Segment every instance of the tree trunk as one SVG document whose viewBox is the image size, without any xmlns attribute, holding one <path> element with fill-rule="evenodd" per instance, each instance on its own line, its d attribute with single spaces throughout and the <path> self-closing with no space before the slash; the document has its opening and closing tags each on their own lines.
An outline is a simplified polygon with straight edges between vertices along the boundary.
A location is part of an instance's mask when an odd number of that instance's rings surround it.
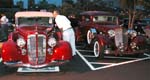
<svg viewBox="0 0 150 80">
<path fill-rule="evenodd" d="M 128 29 L 132 29 L 131 26 L 132 17 L 131 10 L 127 11 L 130 13 L 128 13 L 129 17 L 128 28 Z"/>
<path fill-rule="evenodd" d="M 132 19 L 131 26 L 133 30 L 134 24 L 136 13 L 136 11 L 133 11 Z"/>
</svg>

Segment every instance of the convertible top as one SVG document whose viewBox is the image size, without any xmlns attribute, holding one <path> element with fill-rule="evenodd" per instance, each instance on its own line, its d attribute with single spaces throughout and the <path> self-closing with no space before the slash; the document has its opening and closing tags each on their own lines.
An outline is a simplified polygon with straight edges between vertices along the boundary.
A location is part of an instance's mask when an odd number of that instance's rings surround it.
<svg viewBox="0 0 150 80">
<path fill-rule="evenodd" d="M 16 18 L 19 17 L 53 17 L 52 13 L 51 12 L 47 12 L 35 11 L 19 11 L 21 12 L 16 12 L 15 16 Z"/>
</svg>

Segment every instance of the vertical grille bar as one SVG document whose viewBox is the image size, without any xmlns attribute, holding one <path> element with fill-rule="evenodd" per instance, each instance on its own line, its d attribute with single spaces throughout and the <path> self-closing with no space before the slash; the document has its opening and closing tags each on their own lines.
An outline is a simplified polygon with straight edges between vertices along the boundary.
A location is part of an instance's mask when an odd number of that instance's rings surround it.
<svg viewBox="0 0 150 80">
<path fill-rule="evenodd" d="M 46 54 L 46 37 L 43 35 L 38 35 L 38 63 L 40 64 L 45 62 Z"/>
</svg>

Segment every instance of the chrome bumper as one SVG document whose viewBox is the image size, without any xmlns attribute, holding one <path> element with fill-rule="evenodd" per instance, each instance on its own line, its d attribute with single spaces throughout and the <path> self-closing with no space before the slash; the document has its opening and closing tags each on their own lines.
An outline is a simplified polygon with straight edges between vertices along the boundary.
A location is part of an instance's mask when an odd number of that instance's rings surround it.
<svg viewBox="0 0 150 80">
<path fill-rule="evenodd" d="M 146 48 L 145 50 L 141 50 L 133 51 L 122 51 L 122 52 L 118 50 L 114 51 L 105 51 L 105 54 L 114 54 L 118 55 L 121 54 L 125 55 L 129 55 L 142 54 L 149 52 L 148 51 Z"/>
<path fill-rule="evenodd" d="M 4 64 L 10 67 L 25 67 L 32 68 L 36 69 L 41 68 L 53 66 L 60 66 L 61 65 L 69 62 L 69 60 L 64 60 L 66 61 L 53 61 L 47 64 L 36 65 L 26 64 L 25 64 L 21 62 L 4 62 Z"/>
</svg>

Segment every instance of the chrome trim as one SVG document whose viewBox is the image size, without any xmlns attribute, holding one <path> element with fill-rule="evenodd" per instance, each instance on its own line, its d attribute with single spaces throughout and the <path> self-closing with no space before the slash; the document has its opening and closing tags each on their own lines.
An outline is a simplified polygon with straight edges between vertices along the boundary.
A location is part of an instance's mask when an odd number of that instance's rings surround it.
<svg viewBox="0 0 150 80">
<path fill-rule="evenodd" d="M 4 62 L 5 65 L 12 67 L 25 67 L 39 69 L 37 68 L 42 68 L 50 66 L 58 66 L 69 62 L 69 60 L 61 60 L 57 61 L 53 61 L 49 63 L 38 65 L 34 65 L 28 64 L 30 63 L 25 64 L 21 62 Z"/>
<path fill-rule="evenodd" d="M 46 36 L 42 34 L 32 34 L 34 35 L 29 35 L 27 41 L 27 46 L 28 54 L 29 62 L 32 64 L 41 64 L 45 62 L 46 58 Z"/>
<path fill-rule="evenodd" d="M 115 29 L 115 43 L 116 47 L 123 46 L 123 31 L 120 27 L 119 29 Z"/>
<path fill-rule="evenodd" d="M 114 38 L 116 47 L 120 49 L 121 50 L 123 50 L 128 44 L 128 35 L 125 34 L 126 30 L 123 28 L 118 28 L 120 29 L 115 29 L 115 40 Z"/>
</svg>

